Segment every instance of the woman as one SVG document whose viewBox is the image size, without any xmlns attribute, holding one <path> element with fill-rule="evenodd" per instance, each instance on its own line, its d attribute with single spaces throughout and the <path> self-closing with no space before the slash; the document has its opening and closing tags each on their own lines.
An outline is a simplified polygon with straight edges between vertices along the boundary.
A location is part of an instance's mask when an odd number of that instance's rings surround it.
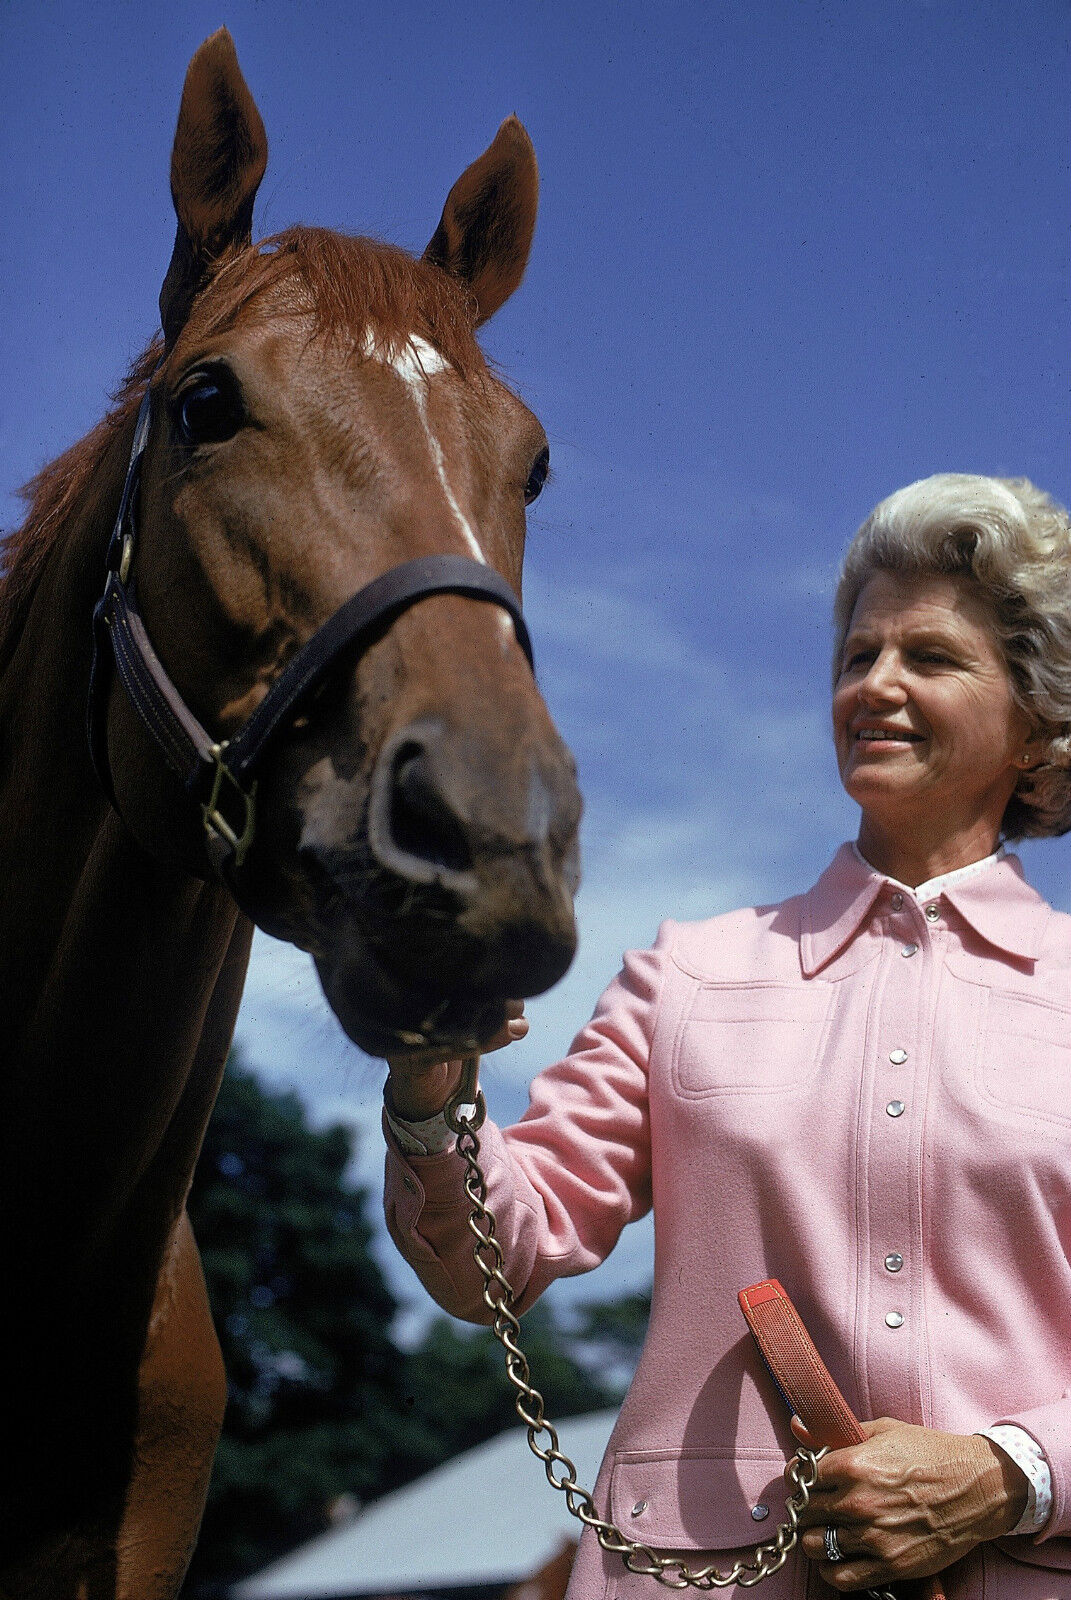
<svg viewBox="0 0 1071 1600">
<path fill-rule="evenodd" d="M 855 1412 L 871 1421 L 864 1444 L 823 1458 L 799 1553 L 762 1590 L 770 1598 L 847 1591 L 944 1570 L 949 1600 L 1067 1600 L 1071 1581 L 1071 918 L 1055 913 L 1029 888 L 999 839 L 1059 834 L 1071 827 L 1071 521 L 1027 481 L 940 474 L 898 492 L 876 508 L 850 547 L 837 594 L 833 729 L 842 782 L 862 811 L 857 845 L 845 845 L 809 894 L 691 925 L 665 925 L 653 950 L 630 956 L 566 1059 L 536 1079 L 525 1119 L 505 1133 L 487 1123 L 480 1138 L 508 1276 L 528 1305 L 556 1275 L 585 1271 L 607 1255 L 624 1224 L 655 1206 L 656 1268 L 649 1337 L 596 1484 L 595 1502 L 631 1536 L 659 1549 L 730 1554 L 773 1530 L 784 1498 L 782 1475 L 795 1435 L 740 1320 L 735 1291 L 769 1275 L 784 1283 Z M 437 1115 L 458 1081 L 459 1063 L 394 1064 L 388 1086 L 387 1216 L 396 1241 L 442 1306 L 462 1317 L 486 1321 L 468 1233 L 460 1163 Z M 571 1584 L 571 1600 L 655 1593 L 584 1533 Z M 522 1036 L 519 1018 L 494 1043 Z"/>
</svg>

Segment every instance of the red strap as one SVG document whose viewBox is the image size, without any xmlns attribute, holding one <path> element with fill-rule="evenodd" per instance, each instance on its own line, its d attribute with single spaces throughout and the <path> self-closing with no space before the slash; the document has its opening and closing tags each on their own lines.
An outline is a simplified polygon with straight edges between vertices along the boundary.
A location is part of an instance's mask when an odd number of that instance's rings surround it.
<svg viewBox="0 0 1071 1600">
<path fill-rule="evenodd" d="M 793 1304 L 779 1282 L 771 1278 L 740 1291 L 737 1299 L 761 1354 L 785 1402 L 819 1444 L 834 1450 L 863 1440 L 865 1436 L 858 1421 L 821 1358 Z M 919 1600 L 945 1600 L 945 1592 L 938 1576 L 899 1586 L 901 1593 L 917 1596 Z"/>
<path fill-rule="evenodd" d="M 834 1450 L 864 1440 L 865 1434 L 829 1372 L 787 1294 L 777 1280 L 767 1280 L 739 1292 L 740 1306 L 771 1374 L 790 1410 L 800 1417 L 818 1443 Z"/>
</svg>

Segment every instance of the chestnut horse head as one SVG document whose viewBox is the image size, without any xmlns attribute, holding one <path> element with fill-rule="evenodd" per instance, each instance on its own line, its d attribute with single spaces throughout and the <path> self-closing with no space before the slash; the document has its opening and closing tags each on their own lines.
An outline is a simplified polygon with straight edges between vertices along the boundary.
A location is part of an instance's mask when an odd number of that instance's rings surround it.
<svg viewBox="0 0 1071 1600">
<path fill-rule="evenodd" d="M 548 473 L 548 441 L 534 414 L 488 369 L 474 334 L 520 283 L 534 230 L 538 177 L 529 137 L 514 117 L 455 185 L 422 259 L 377 242 L 304 227 L 252 244 L 251 208 L 268 156 L 262 123 L 224 30 L 193 57 L 183 94 L 170 175 L 179 228 L 160 303 L 165 342 L 149 381 L 149 430 L 140 469 L 137 552 L 128 566 L 149 641 L 185 705 L 218 742 L 233 739 L 316 632 L 371 581 L 421 557 L 458 556 L 501 575 L 519 597 L 526 509 Z M 292 707 L 257 772 L 255 838 L 229 880 L 241 908 L 263 928 L 312 952 L 330 1004 L 352 1039 L 374 1054 L 470 1049 L 499 1025 L 504 997 L 537 993 L 561 977 L 573 953 L 579 805 L 572 762 L 550 721 L 510 613 L 493 598 L 433 590 L 366 631 L 359 648 L 341 651 Z M 151 725 L 114 681 L 106 720 L 106 761 L 119 815 L 149 852 L 206 871 L 201 816 L 152 744 Z"/>
</svg>

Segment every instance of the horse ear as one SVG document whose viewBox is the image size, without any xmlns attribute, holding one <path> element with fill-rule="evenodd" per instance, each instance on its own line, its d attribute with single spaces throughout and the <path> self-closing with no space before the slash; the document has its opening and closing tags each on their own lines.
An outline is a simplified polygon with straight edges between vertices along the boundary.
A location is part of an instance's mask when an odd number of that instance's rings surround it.
<svg viewBox="0 0 1071 1600">
<path fill-rule="evenodd" d="M 449 193 L 438 228 L 424 253 L 424 258 L 469 285 L 477 304 L 477 326 L 493 315 L 518 286 L 526 268 L 534 231 L 538 199 L 538 171 L 532 142 L 520 121 L 513 115 L 503 122 L 492 144 L 459 178 Z"/>
<path fill-rule="evenodd" d="M 186 320 L 193 299 L 209 277 L 216 261 L 229 249 L 251 243 L 253 202 L 267 163 L 267 142 L 262 119 L 240 70 L 232 38 L 223 27 L 203 43 L 192 58 L 186 76 L 171 159 L 171 191 L 178 222 L 174 251 L 160 295 L 161 320 L 167 343 L 172 343 Z"/>
</svg>

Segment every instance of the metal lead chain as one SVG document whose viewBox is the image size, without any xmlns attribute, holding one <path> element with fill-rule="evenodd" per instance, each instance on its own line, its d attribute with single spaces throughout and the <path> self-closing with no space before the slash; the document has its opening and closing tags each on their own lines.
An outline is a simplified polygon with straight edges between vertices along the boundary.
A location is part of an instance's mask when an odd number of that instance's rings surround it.
<svg viewBox="0 0 1071 1600">
<path fill-rule="evenodd" d="M 474 1238 L 473 1257 L 484 1280 L 483 1300 L 493 1315 L 492 1331 L 505 1353 L 505 1373 L 516 1392 L 515 1409 L 526 1427 L 529 1449 L 542 1462 L 549 1484 L 564 1494 L 569 1512 L 586 1526 L 593 1529 L 602 1548 L 620 1556 L 629 1572 L 650 1577 L 667 1588 L 710 1590 L 734 1586 L 752 1587 L 780 1570 L 799 1540 L 799 1518 L 807 1506 L 824 1449 L 814 1452 L 800 1446 L 787 1471 L 793 1489 L 786 1501 L 787 1518 L 770 1541 L 757 1544 L 749 1559 L 738 1559 L 726 1573 L 711 1565 L 691 1569 L 680 1557 L 661 1555 L 648 1546 L 627 1537 L 615 1524 L 598 1516 L 591 1493 L 578 1484 L 575 1465 L 560 1449 L 557 1431 L 545 1416 L 543 1397 L 532 1381 L 528 1362 L 520 1347 L 520 1323 L 514 1312 L 515 1294 L 504 1273 L 504 1257 L 496 1235 L 496 1220 L 487 1202 L 486 1182 L 479 1163 L 480 1147 L 477 1132 L 486 1117 L 486 1104 L 477 1084 L 479 1057 L 464 1060 L 461 1083 L 444 1111 L 447 1125 L 456 1136 L 456 1148 L 466 1167 L 464 1187 L 472 1208 L 467 1223 Z M 870 1590 L 871 1600 L 897 1600 L 888 1590 Z"/>
</svg>

